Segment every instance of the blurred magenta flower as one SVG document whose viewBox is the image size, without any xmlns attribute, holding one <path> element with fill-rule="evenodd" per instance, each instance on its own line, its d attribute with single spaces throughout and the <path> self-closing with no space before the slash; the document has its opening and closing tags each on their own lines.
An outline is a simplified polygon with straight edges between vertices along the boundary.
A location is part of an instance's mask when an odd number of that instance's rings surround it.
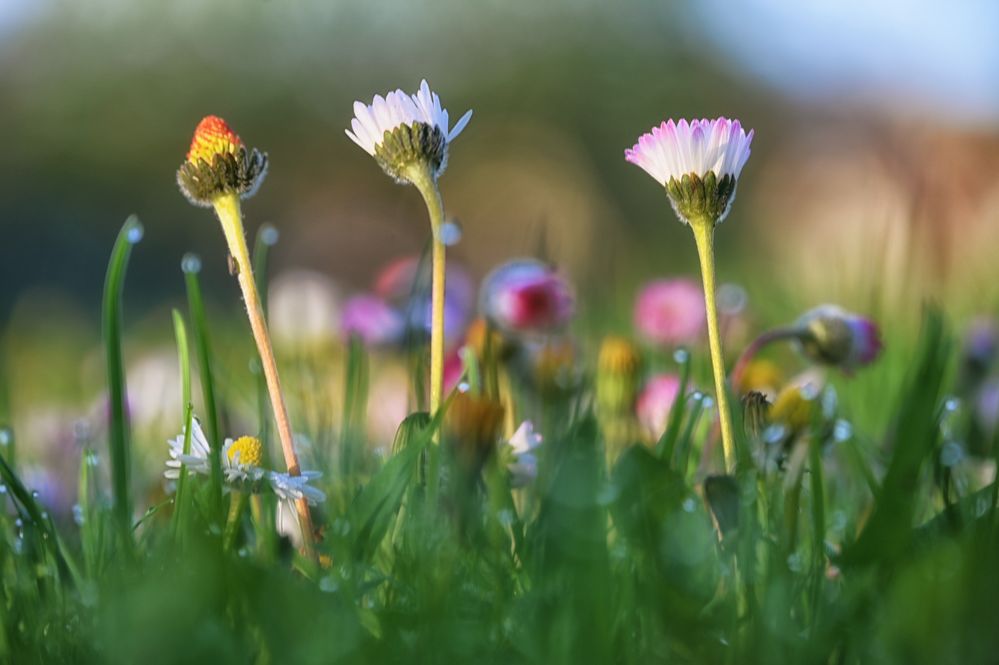
<svg viewBox="0 0 999 665">
<path fill-rule="evenodd" d="M 674 374 L 656 374 L 649 378 L 640 392 L 636 401 L 636 414 L 640 423 L 654 439 L 658 439 L 665 430 L 668 418 L 680 388 L 680 378 Z"/>
<path fill-rule="evenodd" d="M 879 356 L 883 347 L 878 326 L 873 320 L 849 312 L 835 305 L 822 305 L 805 313 L 795 324 L 798 344 L 803 353 L 812 360 L 821 364 L 834 365 L 848 372 L 871 363 Z"/>
<path fill-rule="evenodd" d="M 361 294 L 349 298 L 344 304 L 341 315 L 341 331 L 344 338 L 357 337 L 367 346 L 383 346 L 398 342 L 403 336 L 405 324 L 402 315 L 382 299 L 371 294 Z"/>
<path fill-rule="evenodd" d="M 536 259 L 518 259 L 506 263 L 493 270 L 484 280 L 480 293 L 480 307 L 484 315 L 498 327 L 508 332 L 521 333 L 549 333 L 563 328 L 575 314 L 575 300 L 572 288 L 565 278 L 550 266 Z"/>
<path fill-rule="evenodd" d="M 671 346 L 698 343 L 704 335 L 706 328 L 706 314 L 702 288 L 696 281 L 686 278 L 675 278 L 651 281 L 639 291 L 634 310 L 634 325 L 640 336 L 650 343 Z"/>
</svg>

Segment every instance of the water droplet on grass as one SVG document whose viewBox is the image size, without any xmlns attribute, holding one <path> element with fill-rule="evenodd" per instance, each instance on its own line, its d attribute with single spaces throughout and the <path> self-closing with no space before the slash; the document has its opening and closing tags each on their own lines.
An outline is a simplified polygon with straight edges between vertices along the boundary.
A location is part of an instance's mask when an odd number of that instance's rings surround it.
<svg viewBox="0 0 999 665">
<path fill-rule="evenodd" d="M 270 224 L 263 224 L 259 231 L 261 241 L 268 246 L 274 246 L 278 241 L 280 237 L 280 233 L 277 228 Z"/>
<path fill-rule="evenodd" d="M 181 268 L 184 273 L 196 274 L 200 272 L 202 265 L 200 257 L 197 255 L 192 253 L 188 253 L 183 256 L 181 263 Z"/>
<path fill-rule="evenodd" d="M 674 352 L 673 357 L 674 361 L 681 365 L 685 364 L 689 361 L 690 357 L 689 352 L 684 349 L 678 349 Z"/>
<path fill-rule="evenodd" d="M 73 518 L 75 523 L 79 526 L 83 526 L 85 521 L 85 517 L 83 508 L 79 504 L 75 504 L 72 508 Z"/>
<path fill-rule="evenodd" d="M 840 419 L 835 422 L 833 429 L 833 436 L 835 441 L 842 442 L 849 440 L 852 437 L 853 431 L 852 425 L 848 420 Z"/>
<path fill-rule="evenodd" d="M 144 226 L 137 220 L 135 220 L 126 232 L 126 236 L 129 243 L 135 244 L 141 241 L 144 235 Z"/>
</svg>

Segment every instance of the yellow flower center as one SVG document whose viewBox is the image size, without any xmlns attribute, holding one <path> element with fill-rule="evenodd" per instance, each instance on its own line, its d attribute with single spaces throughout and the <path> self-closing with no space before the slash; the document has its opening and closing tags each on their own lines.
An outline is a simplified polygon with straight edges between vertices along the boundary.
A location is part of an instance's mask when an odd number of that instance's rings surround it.
<svg viewBox="0 0 999 665">
<path fill-rule="evenodd" d="M 262 445 L 258 438 L 250 436 L 243 436 L 236 440 L 229 448 L 227 453 L 230 462 L 237 462 L 237 453 L 238 455 L 238 463 L 244 465 L 261 466 L 262 462 Z"/>
</svg>

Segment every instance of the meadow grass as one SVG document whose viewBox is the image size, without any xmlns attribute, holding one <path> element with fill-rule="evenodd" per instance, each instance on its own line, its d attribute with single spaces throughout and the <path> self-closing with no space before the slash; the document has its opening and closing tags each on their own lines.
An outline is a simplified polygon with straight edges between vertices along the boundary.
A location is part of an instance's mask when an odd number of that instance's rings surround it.
<svg viewBox="0 0 999 665">
<path fill-rule="evenodd" d="M 182 473 L 175 493 L 151 505 L 134 493 L 150 481 L 130 479 L 130 434 L 123 367 L 120 303 L 129 251 L 142 235 L 137 220 L 129 219 L 115 245 L 108 271 L 103 316 L 108 372 L 110 469 L 101 469 L 95 449 L 80 450 L 79 494 L 74 523 L 57 525 L 37 497 L 21 480 L 8 428 L 0 464 L 4 506 L 0 521 L 0 660 L 12 663 L 160 663 L 505 662 L 546 663 L 994 663 L 999 652 L 995 600 L 999 595 L 999 529 L 995 481 L 978 488 L 955 482 L 954 469 L 941 461 L 944 447 L 966 437 L 967 421 L 953 416 L 955 342 L 941 313 L 927 307 L 918 344 L 893 393 L 883 392 L 872 431 L 856 431 L 819 395 L 808 424 L 790 438 L 752 425 L 755 414 L 734 410 L 736 472 L 724 475 L 712 410 L 683 390 L 656 445 L 607 446 L 593 405 L 594 377 L 554 392 L 514 382 L 512 400 L 545 434 L 533 483 L 514 488 L 502 454 L 491 447 L 469 465 L 465 430 L 447 434 L 446 414 L 463 397 L 451 394 L 440 414 L 414 413 L 402 423 L 391 451 L 380 455 L 366 446 L 362 414 L 367 395 L 368 350 L 357 342 L 345 346 L 342 412 L 317 441 L 327 499 L 316 511 L 318 562 L 301 554 L 275 527 L 276 498 L 267 492 L 250 496 L 251 510 L 235 510 L 240 493 L 225 491 L 218 454 L 207 477 Z M 215 390 L 210 324 L 191 257 L 184 259 L 189 308 L 173 313 L 186 409 L 176 417 L 179 433 L 197 404 L 214 446 L 220 445 L 227 403 Z M 273 432 L 265 387 L 258 383 L 245 391 L 258 397 L 259 433 Z M 473 383 L 487 394 L 496 368 L 487 359 Z M 256 243 L 257 280 L 266 280 L 266 243 Z M 681 371 L 687 383 L 694 358 L 681 355 Z M 782 446 L 785 464 L 765 463 Z M 191 377 L 200 375 L 201 396 L 192 395 Z M 413 343 L 413 356 L 422 359 L 426 345 Z"/>
</svg>

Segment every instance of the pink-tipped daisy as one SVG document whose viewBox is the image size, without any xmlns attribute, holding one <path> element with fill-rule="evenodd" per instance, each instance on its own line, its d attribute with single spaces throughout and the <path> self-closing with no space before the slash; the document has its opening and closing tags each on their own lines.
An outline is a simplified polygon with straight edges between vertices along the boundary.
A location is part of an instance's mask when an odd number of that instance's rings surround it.
<svg viewBox="0 0 999 665">
<path fill-rule="evenodd" d="M 563 328 L 575 313 L 575 300 L 572 288 L 566 279 L 549 265 L 533 259 L 521 259 L 508 262 L 493 270 L 484 280 L 480 294 L 480 306 L 484 315 L 500 329 L 513 333 L 548 333 Z"/>
<path fill-rule="evenodd" d="M 399 89 L 389 93 L 384 97 L 376 95 L 370 105 L 357 100 L 354 105 L 354 118 L 346 134 L 359 146 L 374 157 L 387 174 L 402 183 L 412 181 L 406 170 L 414 164 L 421 162 L 428 166 L 433 179 L 439 177 L 446 168 L 449 144 L 460 134 L 470 119 L 472 111 L 468 111 L 450 128 L 448 110 L 443 108 L 437 94 L 432 91 L 424 79 L 417 94 L 410 95 Z"/>
<path fill-rule="evenodd" d="M 750 154 L 753 131 L 745 132 L 739 121 L 721 117 L 714 119 L 667 121 L 641 136 L 636 144 L 625 152 L 626 160 L 639 166 L 666 188 L 675 211 L 683 222 L 688 223 L 695 218 L 708 218 L 713 224 L 722 221 L 727 214 L 734 198 L 737 180 Z"/>
<path fill-rule="evenodd" d="M 706 332 L 706 313 L 702 287 L 695 281 L 685 278 L 655 280 L 648 283 L 641 289 L 636 300 L 634 311 L 634 325 L 641 337 L 654 344 L 670 346 L 699 343 Z"/>
</svg>

